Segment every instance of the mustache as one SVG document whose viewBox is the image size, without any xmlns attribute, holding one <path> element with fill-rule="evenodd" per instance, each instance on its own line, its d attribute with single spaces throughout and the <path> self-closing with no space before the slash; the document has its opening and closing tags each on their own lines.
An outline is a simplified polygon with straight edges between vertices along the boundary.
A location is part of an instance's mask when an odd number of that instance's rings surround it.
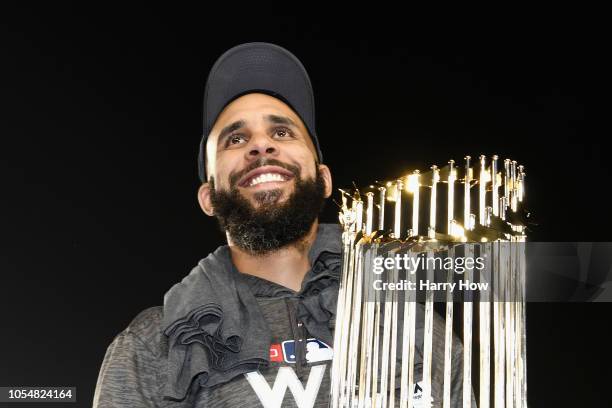
<svg viewBox="0 0 612 408">
<path fill-rule="evenodd" d="M 289 171 L 298 179 L 300 178 L 300 168 L 296 166 L 285 163 L 275 159 L 264 158 L 260 158 L 250 164 L 245 168 L 230 175 L 229 180 L 230 188 L 234 188 L 239 180 L 245 175 L 249 172 L 257 168 L 262 167 L 267 165 L 271 165 L 280 167 Z"/>
</svg>

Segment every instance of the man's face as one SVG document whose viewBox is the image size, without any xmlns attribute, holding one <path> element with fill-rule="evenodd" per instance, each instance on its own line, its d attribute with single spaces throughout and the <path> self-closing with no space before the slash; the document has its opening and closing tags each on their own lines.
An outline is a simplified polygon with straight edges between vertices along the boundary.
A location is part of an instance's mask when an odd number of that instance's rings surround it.
<svg viewBox="0 0 612 408">
<path fill-rule="evenodd" d="M 315 149 L 306 129 L 299 117 L 284 102 L 264 94 L 248 94 L 230 103 L 219 116 L 209 136 L 207 144 L 207 173 L 210 181 L 202 185 L 198 193 L 200 204 L 206 214 L 216 216 L 222 228 L 228 233 L 234 244 L 252 253 L 262 254 L 296 242 L 308 232 L 319 214 L 324 201 L 331 193 L 331 175 L 326 165 L 317 165 Z"/>
<path fill-rule="evenodd" d="M 242 96 L 228 105 L 219 116 L 209 136 L 207 143 L 207 174 L 214 179 L 214 183 L 216 191 L 228 191 L 235 188 L 255 207 L 275 201 L 279 204 L 287 200 L 295 188 L 296 179 L 300 177 L 304 180 L 313 180 L 316 174 L 316 155 L 314 146 L 302 121 L 286 104 L 275 98 L 264 94 L 254 93 Z"/>
</svg>

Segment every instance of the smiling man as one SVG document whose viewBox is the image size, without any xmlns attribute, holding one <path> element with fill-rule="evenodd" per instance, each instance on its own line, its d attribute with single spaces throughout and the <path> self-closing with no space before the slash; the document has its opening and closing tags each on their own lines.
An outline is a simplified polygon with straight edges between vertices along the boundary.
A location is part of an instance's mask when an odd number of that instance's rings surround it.
<svg viewBox="0 0 612 408">
<path fill-rule="evenodd" d="M 230 49 L 217 60 L 208 77 L 204 99 L 204 129 L 198 157 L 200 184 L 197 197 L 204 214 L 216 217 L 227 238 L 227 243 L 199 262 L 187 276 L 166 293 L 163 306 L 149 308 L 139 314 L 124 331 L 118 334 L 108 348 L 100 371 L 94 398 L 94 407 L 328 407 L 333 336 L 341 259 L 341 231 L 339 225 L 319 224 L 318 215 L 333 189 L 330 169 L 324 164 L 315 128 L 314 97 L 309 77 L 299 60 L 285 49 L 269 43 L 247 43 Z M 434 406 L 440 406 L 441 396 L 442 361 L 438 358 L 432 362 Z M 458 362 L 453 369 L 453 393 L 460 396 L 461 378 L 461 344 L 457 343 L 452 346 Z M 418 308 L 416 340 L 423 340 L 422 309 Z M 415 367 L 416 379 L 422 370 L 420 345 Z M 436 320 L 433 328 L 443 340 L 444 324 Z M 443 342 L 433 344 L 437 356 L 443 356 Z M 417 383 L 414 400 L 419 403 L 420 389 Z M 459 398 L 453 400 L 453 408 L 461 404 Z"/>
<path fill-rule="evenodd" d="M 338 225 L 319 224 L 317 218 L 332 189 L 331 171 L 324 163 L 315 130 L 314 97 L 309 77 L 299 60 L 285 49 L 269 43 L 248 43 L 230 49 L 217 60 L 208 77 L 204 100 L 204 129 L 198 157 L 200 184 L 197 197 L 204 214 L 216 217 L 227 238 L 227 243 L 199 262 L 190 274 L 166 293 L 163 307 L 154 307 L 141 312 L 108 348 L 100 372 L 94 398 L 94 407 L 188 406 L 205 407 L 324 407 L 328 402 L 334 318 L 340 263 L 340 229 Z"/>
</svg>

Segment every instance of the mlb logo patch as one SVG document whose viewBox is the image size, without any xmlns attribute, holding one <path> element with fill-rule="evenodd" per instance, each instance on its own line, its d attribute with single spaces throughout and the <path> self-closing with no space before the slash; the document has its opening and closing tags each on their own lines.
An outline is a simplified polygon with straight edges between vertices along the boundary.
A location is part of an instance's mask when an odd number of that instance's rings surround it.
<svg viewBox="0 0 612 408">
<path fill-rule="evenodd" d="M 313 363 L 315 362 L 332 360 L 333 356 L 333 349 L 321 341 L 314 338 L 309 339 L 307 339 L 306 348 L 306 359 L 308 363 Z M 289 340 L 282 343 L 282 349 L 284 360 L 287 363 L 292 364 L 296 362 L 295 347 L 295 340 Z"/>
</svg>

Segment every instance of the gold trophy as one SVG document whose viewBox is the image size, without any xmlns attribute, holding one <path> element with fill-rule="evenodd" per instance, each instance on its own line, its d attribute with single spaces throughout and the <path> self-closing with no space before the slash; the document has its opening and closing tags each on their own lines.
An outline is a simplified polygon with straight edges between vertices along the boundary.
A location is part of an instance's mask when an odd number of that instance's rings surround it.
<svg viewBox="0 0 612 408">
<path fill-rule="evenodd" d="M 433 405 L 447 408 L 460 397 L 464 408 L 472 407 L 474 398 L 479 408 L 526 407 L 525 276 L 525 212 L 522 207 L 525 193 L 525 173 L 523 167 L 508 159 L 500 163 L 496 155 L 488 159 L 483 154 L 475 164 L 468 155 L 460 167 L 451 159 L 445 167 L 432 166 L 426 173 L 417 170 L 397 179 L 342 193 L 339 216 L 343 231 L 343 265 L 337 307 L 330 398 L 330 407 L 403 408 L 432 406 L 432 362 L 443 362 L 443 377 L 437 376 L 438 398 Z M 453 366 L 453 336 L 460 339 L 463 346 L 461 367 Z M 459 387 L 452 385 L 452 373 L 458 370 L 462 373 L 461 395 L 452 395 Z M 458 273 L 459 258 L 480 260 L 478 264 L 463 265 Z M 443 322 L 442 331 L 434 331 L 434 317 L 436 313 Z M 420 400 L 414 401 L 416 377 L 420 379 Z M 418 342 L 415 335 L 417 323 L 422 326 L 422 342 Z M 417 307 L 424 309 L 422 322 L 417 322 Z M 417 348 L 422 360 L 415 370 L 415 352 Z M 457 281 L 470 289 L 457 291 Z"/>
</svg>

